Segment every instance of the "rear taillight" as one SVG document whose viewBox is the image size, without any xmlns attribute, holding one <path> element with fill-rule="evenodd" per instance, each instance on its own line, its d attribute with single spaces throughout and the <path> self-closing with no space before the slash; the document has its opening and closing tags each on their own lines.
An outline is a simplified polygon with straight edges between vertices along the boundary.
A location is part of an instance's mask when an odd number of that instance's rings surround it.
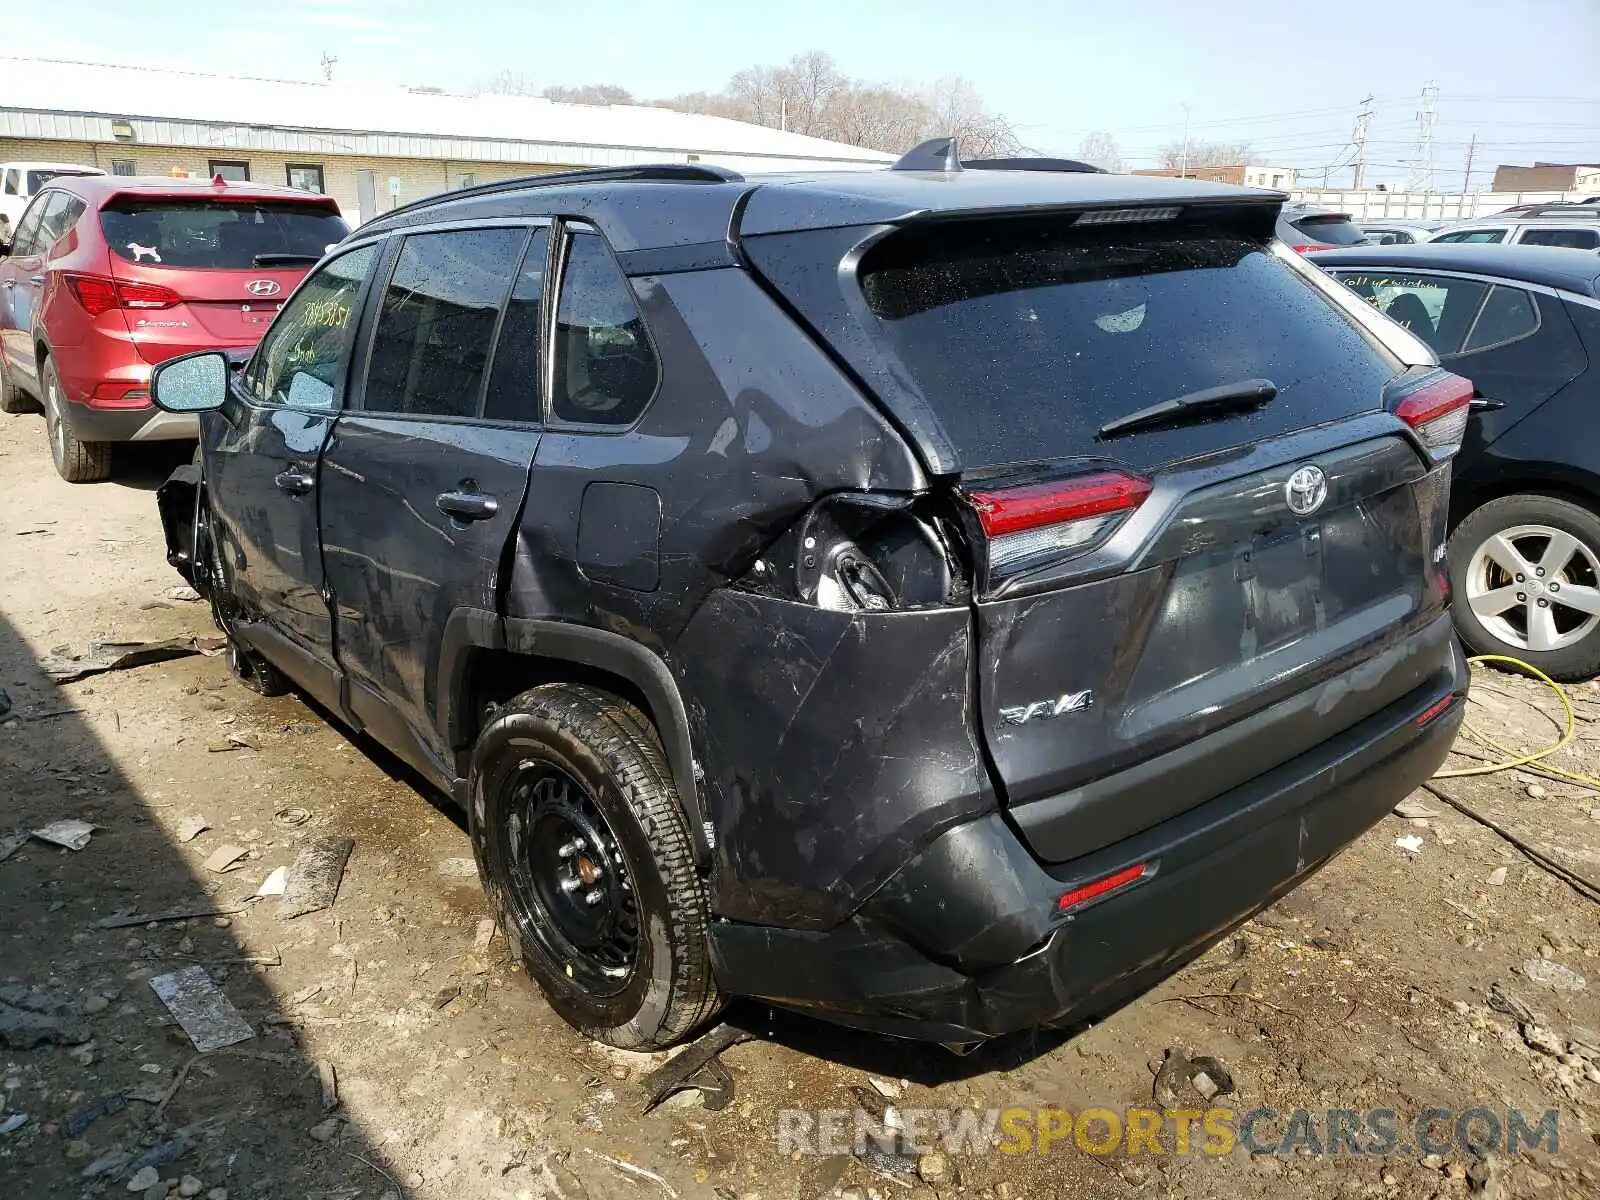
<svg viewBox="0 0 1600 1200">
<path fill-rule="evenodd" d="M 91 316 L 97 316 L 116 308 L 145 310 L 170 308 L 183 302 L 181 296 L 172 289 L 160 285 L 115 280 L 109 277 L 72 273 L 67 273 L 62 277 L 69 290 L 83 309 Z"/>
<path fill-rule="evenodd" d="M 1418 382 L 1401 390 L 1392 390 L 1389 399 L 1391 411 L 1414 430 L 1435 461 L 1447 459 L 1459 451 L 1464 436 L 1475 388 L 1471 381 L 1444 371 L 1434 370 L 1422 375 Z"/>
<path fill-rule="evenodd" d="M 1149 481 L 1121 471 L 1102 471 L 1063 480 L 1005 488 L 974 489 L 965 493 L 985 536 L 990 580 L 1031 564 L 1086 550 L 1106 539 L 1148 496 L 1153 488 Z"/>
</svg>

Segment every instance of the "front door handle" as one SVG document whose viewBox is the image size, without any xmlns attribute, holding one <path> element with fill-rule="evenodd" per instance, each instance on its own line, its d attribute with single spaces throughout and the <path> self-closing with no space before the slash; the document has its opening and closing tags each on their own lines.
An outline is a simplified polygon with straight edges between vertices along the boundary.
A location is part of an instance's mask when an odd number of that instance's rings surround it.
<svg viewBox="0 0 1600 1200">
<path fill-rule="evenodd" d="M 36 285 L 42 285 L 45 281 L 44 275 L 38 274 L 29 277 L 29 283 Z"/>
<path fill-rule="evenodd" d="M 15 288 L 15 279 L 0 280 L 0 286 L 2 286 L 9 290 Z"/>
<path fill-rule="evenodd" d="M 1480 396 L 1476 396 L 1470 402 L 1469 409 L 1473 412 L 1496 411 L 1504 408 L 1506 403 Z"/>
<path fill-rule="evenodd" d="M 297 466 L 292 466 L 274 476 L 275 485 L 282 491 L 295 496 L 304 495 L 312 491 L 315 478 Z"/>
<path fill-rule="evenodd" d="M 494 497 L 483 493 L 462 491 L 452 491 L 439 494 L 435 502 L 440 511 L 456 519 L 468 522 L 493 518 L 498 512 L 498 500 Z"/>
</svg>

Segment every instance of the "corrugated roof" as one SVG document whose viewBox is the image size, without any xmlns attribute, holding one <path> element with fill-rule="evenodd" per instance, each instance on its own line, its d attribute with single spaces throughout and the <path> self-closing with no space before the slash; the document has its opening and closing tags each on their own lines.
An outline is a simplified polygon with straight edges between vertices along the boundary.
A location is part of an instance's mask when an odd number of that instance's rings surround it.
<svg viewBox="0 0 1600 1200">
<path fill-rule="evenodd" d="M 321 133 L 480 140 L 565 146 L 588 152 L 577 160 L 592 161 L 596 151 L 622 151 L 631 159 L 642 151 L 677 159 L 690 152 L 704 156 L 750 157 L 845 165 L 880 166 L 894 157 L 861 148 L 731 120 L 642 106 L 566 104 L 532 97 L 445 95 L 400 89 L 234 77 L 132 67 L 0 56 L 0 112 L 314 131 Z"/>
</svg>

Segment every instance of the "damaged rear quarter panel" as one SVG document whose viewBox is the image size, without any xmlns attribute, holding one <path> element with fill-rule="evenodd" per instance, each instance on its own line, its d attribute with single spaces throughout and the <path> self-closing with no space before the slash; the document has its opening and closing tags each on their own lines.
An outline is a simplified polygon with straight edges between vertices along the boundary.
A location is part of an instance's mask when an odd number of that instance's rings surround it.
<svg viewBox="0 0 1600 1200">
<path fill-rule="evenodd" d="M 710 598 L 687 629 L 672 656 L 684 680 L 691 721 L 703 758 L 707 807 L 719 833 L 715 911 L 733 919 L 802 928 L 824 928 L 846 918 L 874 888 L 941 830 L 994 809 L 996 802 L 980 748 L 972 697 L 972 615 L 966 607 L 887 613 L 846 613 L 722 589 Z"/>
</svg>

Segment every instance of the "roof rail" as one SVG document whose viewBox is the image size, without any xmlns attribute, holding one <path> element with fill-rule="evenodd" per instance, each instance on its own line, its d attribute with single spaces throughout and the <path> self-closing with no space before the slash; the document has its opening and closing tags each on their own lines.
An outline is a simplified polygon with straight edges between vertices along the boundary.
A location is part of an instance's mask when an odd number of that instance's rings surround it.
<svg viewBox="0 0 1600 1200">
<path fill-rule="evenodd" d="M 1082 161 L 1047 157 L 1008 157 L 986 159 L 964 160 L 962 164 L 965 169 L 988 170 L 1004 170 L 1079 173 L 1106 173 L 1104 169 Z"/>
<path fill-rule="evenodd" d="M 891 166 L 890 170 L 955 172 L 963 170 L 997 170 L 1078 173 L 1104 173 L 1101 168 L 1076 160 L 1035 156 L 1004 157 L 964 160 L 960 158 L 957 137 L 949 136 L 927 140 L 907 152 Z"/>
<path fill-rule="evenodd" d="M 473 198 L 532 188 L 594 182 L 645 181 L 711 183 L 736 183 L 745 181 L 741 174 L 723 167 L 696 163 L 664 163 L 610 168 L 587 168 L 569 171 L 534 174 L 496 181 L 428 196 L 379 214 L 374 222 L 412 211 L 464 198 Z"/>
</svg>

